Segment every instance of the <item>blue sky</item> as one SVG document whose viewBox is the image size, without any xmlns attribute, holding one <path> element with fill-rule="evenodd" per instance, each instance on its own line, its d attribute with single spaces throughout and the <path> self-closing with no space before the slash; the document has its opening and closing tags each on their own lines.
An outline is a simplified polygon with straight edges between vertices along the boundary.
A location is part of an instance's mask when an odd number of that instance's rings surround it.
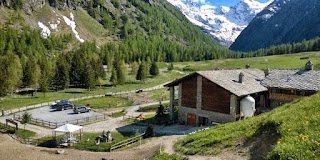
<svg viewBox="0 0 320 160">
<path fill-rule="evenodd" d="M 241 0 L 191 0 L 195 2 L 206 3 L 217 6 L 223 5 L 226 6 L 231 6 L 236 4 Z M 265 2 L 268 0 L 257 0 L 257 1 L 261 2 Z"/>
</svg>

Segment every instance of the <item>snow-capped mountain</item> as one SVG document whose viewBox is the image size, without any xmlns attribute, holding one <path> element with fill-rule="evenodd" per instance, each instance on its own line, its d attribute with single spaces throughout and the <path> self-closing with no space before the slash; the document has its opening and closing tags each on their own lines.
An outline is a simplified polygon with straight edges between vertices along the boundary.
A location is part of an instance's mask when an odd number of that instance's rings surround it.
<svg viewBox="0 0 320 160">
<path fill-rule="evenodd" d="M 195 3 L 189 0 L 166 0 L 170 3 L 180 9 L 180 10 L 191 22 L 200 27 L 206 32 L 210 34 L 216 41 L 225 46 L 229 47 L 235 40 L 239 35 L 247 26 L 254 17 L 263 9 L 274 0 L 270 0 L 265 3 L 261 3 L 254 0 L 242 0 L 234 6 L 229 7 L 227 6 L 214 6 L 206 4 L 200 5 L 199 3 Z"/>
</svg>

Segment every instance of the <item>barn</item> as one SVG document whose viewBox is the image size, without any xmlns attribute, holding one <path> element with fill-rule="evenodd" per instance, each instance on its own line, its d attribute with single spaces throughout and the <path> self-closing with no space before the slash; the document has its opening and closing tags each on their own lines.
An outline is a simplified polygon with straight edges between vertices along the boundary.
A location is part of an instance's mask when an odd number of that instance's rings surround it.
<svg viewBox="0 0 320 160">
<path fill-rule="evenodd" d="M 312 95 L 320 91 L 320 71 L 313 70 L 313 65 L 311 61 L 306 63 L 304 68 L 299 70 L 277 69 L 269 70 L 266 72 L 266 76 L 264 80 L 263 80 L 261 84 L 268 88 L 268 98 L 270 107 L 273 108 L 281 105 L 285 103 L 290 102 L 298 98 Z"/>
<path fill-rule="evenodd" d="M 240 101 L 245 97 L 249 95 L 255 99 L 257 108 L 265 107 L 266 103 L 265 99 L 268 89 L 260 84 L 265 77 L 264 71 L 257 69 L 238 69 L 236 70 L 223 70 L 201 71 L 195 72 L 165 85 L 165 86 L 170 88 L 170 109 L 172 113 L 174 107 L 177 107 L 179 111 L 178 118 L 179 122 L 190 126 L 209 125 L 216 123 L 221 123 L 235 121 L 240 117 Z M 172 114 L 170 118 L 174 118 Z"/>
</svg>

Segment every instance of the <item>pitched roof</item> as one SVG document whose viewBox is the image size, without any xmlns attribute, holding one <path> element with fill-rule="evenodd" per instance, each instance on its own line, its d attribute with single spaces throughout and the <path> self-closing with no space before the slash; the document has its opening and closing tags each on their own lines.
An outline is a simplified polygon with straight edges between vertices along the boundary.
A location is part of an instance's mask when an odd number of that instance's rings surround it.
<svg viewBox="0 0 320 160">
<path fill-rule="evenodd" d="M 292 89 L 305 90 L 320 91 L 320 72 L 318 71 L 312 70 L 306 71 L 308 70 L 282 70 L 274 69 L 276 70 L 271 70 L 266 78 L 262 81 L 262 85 L 269 87 L 279 88 Z"/>
<path fill-rule="evenodd" d="M 172 82 L 166 85 L 168 87 L 177 85 L 186 79 L 195 75 L 200 75 L 211 81 L 216 84 L 224 88 L 234 94 L 238 96 L 248 95 L 254 93 L 262 92 L 263 91 L 267 91 L 267 88 L 266 88 L 260 84 L 260 82 L 264 77 L 264 73 L 262 70 L 256 69 L 238 69 L 236 70 L 221 70 L 203 71 L 199 71 Z M 243 80 L 243 83 L 239 83 L 239 74 L 242 73 L 244 74 Z"/>
</svg>

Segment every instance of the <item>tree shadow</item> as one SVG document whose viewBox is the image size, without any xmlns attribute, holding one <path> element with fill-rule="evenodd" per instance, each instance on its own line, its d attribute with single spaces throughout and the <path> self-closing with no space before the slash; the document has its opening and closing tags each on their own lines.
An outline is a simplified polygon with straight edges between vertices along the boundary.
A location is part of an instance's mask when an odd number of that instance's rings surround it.
<svg viewBox="0 0 320 160">
<path fill-rule="evenodd" d="M 278 129 L 278 125 L 273 122 L 269 122 L 265 124 L 263 124 L 257 129 L 252 138 L 249 139 L 243 143 L 243 147 L 245 148 L 249 148 L 250 160 L 256 160 L 267 159 L 267 155 L 273 148 L 277 143 L 280 137 L 280 135 L 277 131 Z"/>
</svg>

